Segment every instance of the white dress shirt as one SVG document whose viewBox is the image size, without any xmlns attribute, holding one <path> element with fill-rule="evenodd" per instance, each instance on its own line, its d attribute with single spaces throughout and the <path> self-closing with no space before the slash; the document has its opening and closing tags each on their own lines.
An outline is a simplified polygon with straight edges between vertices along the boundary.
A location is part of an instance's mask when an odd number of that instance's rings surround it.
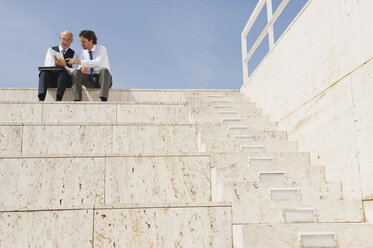
<svg viewBox="0 0 373 248">
<path fill-rule="evenodd" d="M 107 51 L 105 47 L 100 45 L 94 45 L 92 49 L 91 48 L 93 60 L 90 59 L 89 50 L 82 50 L 79 56 L 80 62 L 81 62 L 81 66 L 79 68 L 82 66 L 86 66 L 90 68 L 93 68 L 93 73 L 97 74 L 98 73 L 100 68 L 107 68 L 110 73 L 110 68 L 108 56 Z"/>
<path fill-rule="evenodd" d="M 48 48 L 47 53 L 45 59 L 44 66 L 55 66 L 54 59 L 53 55 L 50 52 Z M 72 64 L 72 68 L 67 68 L 69 69 L 68 73 L 71 74 L 72 74 L 72 72 L 78 68 L 78 65 L 74 64 L 73 66 Z M 78 58 L 78 56 L 76 52 L 75 51 L 73 58 L 77 60 Z M 59 49 L 61 54 L 63 53 L 61 52 L 63 49 L 61 45 L 59 45 Z M 65 54 L 69 49 L 71 48 L 69 48 L 65 50 Z"/>
</svg>

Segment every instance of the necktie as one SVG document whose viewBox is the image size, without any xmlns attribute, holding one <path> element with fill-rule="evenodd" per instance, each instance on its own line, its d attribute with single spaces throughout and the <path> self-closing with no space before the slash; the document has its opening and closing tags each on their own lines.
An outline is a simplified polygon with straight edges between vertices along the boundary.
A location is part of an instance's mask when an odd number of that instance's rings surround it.
<svg viewBox="0 0 373 248">
<path fill-rule="evenodd" d="M 93 80 L 93 68 L 89 68 L 90 78 L 91 76 L 92 82 Z M 92 51 L 89 51 L 90 59 L 91 60 L 93 60 Z"/>
<path fill-rule="evenodd" d="M 65 50 L 62 50 L 61 52 L 64 57 L 65 54 Z"/>
</svg>

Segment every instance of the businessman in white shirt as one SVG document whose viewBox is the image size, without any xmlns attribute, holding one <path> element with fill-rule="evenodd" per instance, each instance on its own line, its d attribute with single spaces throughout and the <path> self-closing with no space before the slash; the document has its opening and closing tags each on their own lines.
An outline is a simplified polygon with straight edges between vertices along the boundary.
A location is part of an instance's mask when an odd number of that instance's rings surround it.
<svg viewBox="0 0 373 248">
<path fill-rule="evenodd" d="M 79 60 L 74 59 L 70 59 L 68 63 L 71 65 L 78 64 L 78 70 L 74 71 L 72 75 L 72 86 L 74 97 L 74 101 L 82 101 L 82 84 L 87 88 L 101 88 L 99 96 L 102 101 L 107 101 L 108 97 L 109 91 L 112 85 L 112 77 L 110 73 L 110 68 L 108 56 L 107 51 L 105 47 L 97 44 L 97 40 L 96 36 L 94 32 L 90 30 L 82 30 L 79 35 L 81 43 L 83 49 L 79 56 Z"/>
<path fill-rule="evenodd" d="M 72 71 L 77 67 L 76 65 L 72 66 L 67 64 L 67 66 L 65 61 L 57 59 L 56 57 L 52 55 L 50 49 L 48 49 L 45 60 L 44 65 L 47 67 L 52 67 L 54 66 L 61 67 L 61 70 L 44 70 L 39 73 L 39 82 L 38 95 L 39 101 L 44 101 L 46 96 L 47 88 L 57 88 L 56 101 L 61 101 L 65 91 L 66 87 L 71 87 L 72 83 L 71 76 Z M 66 30 L 60 33 L 60 45 L 52 47 L 53 50 L 58 53 L 61 53 L 63 57 L 67 60 L 71 58 L 77 59 L 78 57 L 74 51 L 69 47 L 73 41 L 73 35 L 70 31 Z M 67 70 L 62 68 L 66 66 Z"/>
</svg>

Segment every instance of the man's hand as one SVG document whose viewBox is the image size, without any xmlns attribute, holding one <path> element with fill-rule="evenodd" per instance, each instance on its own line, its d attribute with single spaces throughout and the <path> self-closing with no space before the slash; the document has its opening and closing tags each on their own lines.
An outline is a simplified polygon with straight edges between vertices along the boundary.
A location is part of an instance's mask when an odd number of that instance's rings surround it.
<svg viewBox="0 0 373 248">
<path fill-rule="evenodd" d="M 82 66 L 81 68 L 81 72 L 84 73 L 88 73 L 89 67 L 85 66 Z"/>
<path fill-rule="evenodd" d="M 54 60 L 55 66 L 59 66 L 63 67 L 66 66 L 66 63 L 64 59 L 63 58 L 59 59 L 57 59 L 57 58 L 54 54 Z"/>
<path fill-rule="evenodd" d="M 69 61 L 67 62 L 71 65 L 76 64 L 80 64 L 80 61 L 72 58 L 68 59 L 65 59 Z"/>
</svg>

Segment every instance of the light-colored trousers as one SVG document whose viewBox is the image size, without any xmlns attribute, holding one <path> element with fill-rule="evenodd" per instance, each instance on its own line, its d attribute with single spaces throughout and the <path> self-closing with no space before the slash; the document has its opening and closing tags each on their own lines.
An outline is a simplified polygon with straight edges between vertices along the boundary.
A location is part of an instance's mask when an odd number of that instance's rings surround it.
<svg viewBox="0 0 373 248">
<path fill-rule="evenodd" d="M 108 99 L 109 89 L 111 88 L 112 84 L 112 77 L 108 69 L 106 68 L 100 68 L 99 73 L 94 75 L 95 76 L 92 80 L 89 74 L 82 73 L 80 70 L 77 70 L 72 73 L 72 86 L 74 98 L 74 101 L 81 101 L 82 99 L 82 85 L 83 85 L 87 88 L 101 88 L 100 92 L 99 97 L 103 97 L 107 99 Z"/>
</svg>

